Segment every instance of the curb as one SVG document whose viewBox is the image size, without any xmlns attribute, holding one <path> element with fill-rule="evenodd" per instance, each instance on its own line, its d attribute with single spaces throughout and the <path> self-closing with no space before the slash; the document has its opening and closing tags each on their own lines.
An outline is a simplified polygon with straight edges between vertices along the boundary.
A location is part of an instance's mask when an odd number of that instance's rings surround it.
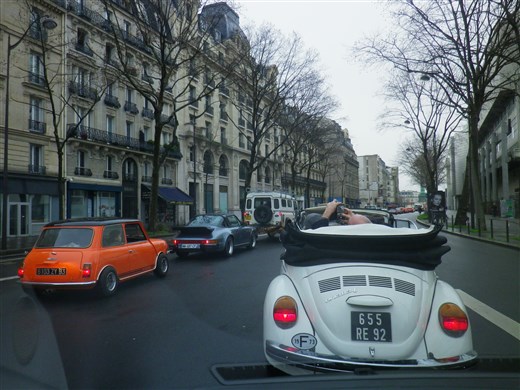
<svg viewBox="0 0 520 390">
<path fill-rule="evenodd" d="M 480 241 L 508 248 L 520 250 L 520 245 L 515 245 L 510 243 L 499 241 L 493 240 L 486 238 L 475 236 L 448 230 L 449 229 L 442 229 L 439 233 L 447 233 L 453 235 L 470 239 L 477 241 Z M 416 219 L 416 223 L 421 225 L 427 227 L 431 226 L 431 224 L 420 221 Z"/>
</svg>

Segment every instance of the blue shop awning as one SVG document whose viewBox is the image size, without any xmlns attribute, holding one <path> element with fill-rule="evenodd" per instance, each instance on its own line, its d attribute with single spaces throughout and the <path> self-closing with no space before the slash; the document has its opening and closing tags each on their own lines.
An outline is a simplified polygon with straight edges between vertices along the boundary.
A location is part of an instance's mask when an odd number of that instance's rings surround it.
<svg viewBox="0 0 520 390">
<path fill-rule="evenodd" d="M 167 202 L 178 205 L 193 205 L 193 198 L 181 190 L 177 188 L 163 187 L 159 187 L 158 192 L 159 197 L 160 197 Z M 143 192 L 143 198 L 150 197 L 151 187 L 144 185 L 142 186 Z"/>
</svg>

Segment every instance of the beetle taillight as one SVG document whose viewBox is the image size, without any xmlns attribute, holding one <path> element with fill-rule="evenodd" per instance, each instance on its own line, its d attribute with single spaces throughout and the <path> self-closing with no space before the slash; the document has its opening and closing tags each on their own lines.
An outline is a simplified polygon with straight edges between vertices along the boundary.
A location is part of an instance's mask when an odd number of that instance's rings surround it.
<svg viewBox="0 0 520 390">
<path fill-rule="evenodd" d="M 444 303 L 439 309 L 439 320 L 441 327 L 446 334 L 453 337 L 460 337 L 468 330 L 469 324 L 468 318 L 465 312 L 457 305 L 453 303 Z"/>
<path fill-rule="evenodd" d="M 89 278 L 91 275 L 91 264 L 84 264 L 82 270 L 82 277 L 85 278 Z"/>
<path fill-rule="evenodd" d="M 283 329 L 288 329 L 295 325 L 297 320 L 297 306 L 296 301 L 292 298 L 288 296 L 283 296 L 278 298 L 274 305 L 273 310 L 273 318 L 277 326 Z"/>
<path fill-rule="evenodd" d="M 17 274 L 19 278 L 23 278 L 24 274 L 24 270 L 23 265 L 19 267 L 17 271 Z"/>
</svg>

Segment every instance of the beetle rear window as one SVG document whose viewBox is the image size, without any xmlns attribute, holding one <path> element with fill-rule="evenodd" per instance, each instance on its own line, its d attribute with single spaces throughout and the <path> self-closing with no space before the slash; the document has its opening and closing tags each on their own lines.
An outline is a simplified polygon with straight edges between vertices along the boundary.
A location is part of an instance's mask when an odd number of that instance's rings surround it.
<svg viewBox="0 0 520 390">
<path fill-rule="evenodd" d="M 36 243 L 35 247 L 40 248 L 85 248 L 90 246 L 93 235 L 93 230 L 89 228 L 53 228 L 51 229 L 45 229 L 40 236 Z"/>
</svg>

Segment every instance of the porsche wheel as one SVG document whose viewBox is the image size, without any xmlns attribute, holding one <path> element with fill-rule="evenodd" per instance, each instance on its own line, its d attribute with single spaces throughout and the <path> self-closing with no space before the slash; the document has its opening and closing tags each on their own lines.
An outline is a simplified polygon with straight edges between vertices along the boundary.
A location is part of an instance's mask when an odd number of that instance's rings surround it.
<svg viewBox="0 0 520 390">
<path fill-rule="evenodd" d="M 250 242 L 248 246 L 249 249 L 254 249 L 256 246 L 257 241 L 257 237 L 256 234 L 252 233 L 251 235 Z"/>
<path fill-rule="evenodd" d="M 228 237 L 225 243 L 224 255 L 227 257 L 229 257 L 233 255 L 234 251 L 234 242 L 232 237 Z"/>
</svg>

